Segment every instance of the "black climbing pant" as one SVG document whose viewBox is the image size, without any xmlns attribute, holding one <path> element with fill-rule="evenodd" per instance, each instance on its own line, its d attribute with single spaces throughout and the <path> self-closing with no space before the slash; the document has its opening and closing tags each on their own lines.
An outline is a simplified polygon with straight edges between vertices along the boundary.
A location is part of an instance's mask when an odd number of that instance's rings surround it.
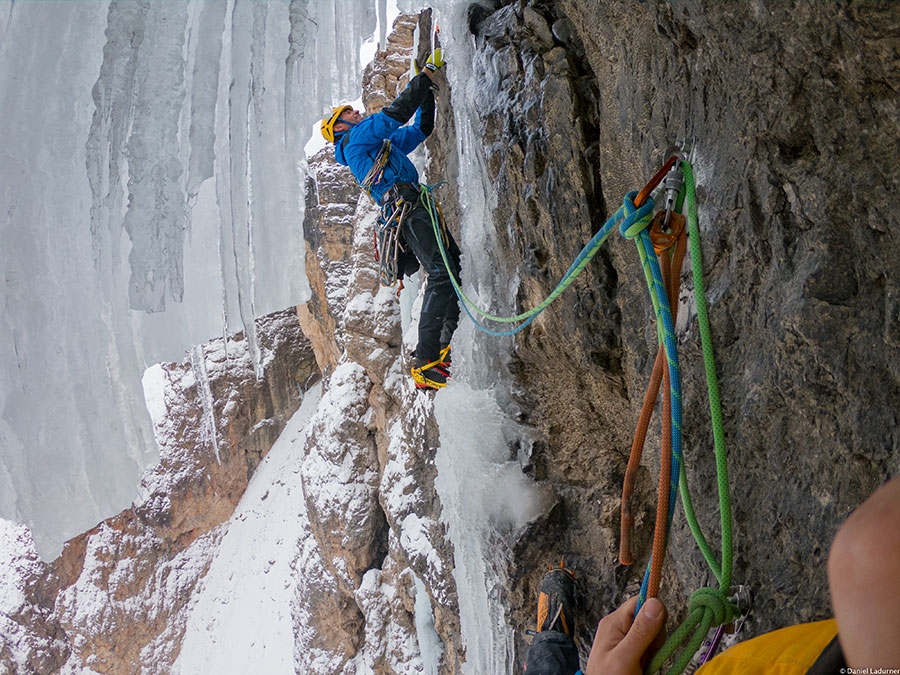
<svg viewBox="0 0 900 675">
<path fill-rule="evenodd" d="M 573 639 L 565 633 L 556 631 L 544 631 L 537 633 L 527 652 L 525 662 L 525 675 L 573 675 L 580 670 L 578 651 Z"/>
<path fill-rule="evenodd" d="M 400 196 L 416 205 L 403 221 L 402 230 L 404 243 L 417 259 L 427 276 L 418 329 L 418 343 L 415 355 L 420 362 L 432 362 L 438 359 L 440 350 L 448 345 L 459 321 L 460 307 L 449 275 L 440 252 L 429 213 L 419 201 L 417 187 L 404 186 L 399 188 Z M 460 280 L 460 250 L 448 230 L 445 249 L 456 279 Z M 416 268 L 405 255 L 400 261 L 400 270 L 406 274 L 412 274 Z"/>
</svg>

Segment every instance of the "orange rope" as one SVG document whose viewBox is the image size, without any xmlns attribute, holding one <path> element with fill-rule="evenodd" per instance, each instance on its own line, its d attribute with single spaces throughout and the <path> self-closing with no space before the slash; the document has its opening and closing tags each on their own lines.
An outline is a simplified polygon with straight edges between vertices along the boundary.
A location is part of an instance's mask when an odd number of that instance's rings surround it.
<svg viewBox="0 0 900 675">
<path fill-rule="evenodd" d="M 663 393 L 662 434 L 656 520 L 654 534 L 651 571 L 648 583 L 648 597 L 656 597 L 658 594 L 666 547 L 669 492 L 669 479 L 671 471 L 672 451 L 671 400 L 669 373 L 668 368 L 663 368 Z M 680 272 L 686 250 L 686 236 L 684 232 L 684 221 L 682 216 L 680 220 L 681 228 L 676 241 L 669 243 L 675 243 L 675 250 L 671 257 L 665 248 L 658 254 L 674 323 L 677 314 L 677 305 L 680 286 Z M 651 237 L 655 247 L 663 244 L 666 237 L 656 237 L 652 228 Z M 677 231 L 673 225 L 672 232 Z"/>
<path fill-rule="evenodd" d="M 672 457 L 671 405 L 669 373 L 665 365 L 665 349 L 660 344 L 636 429 L 623 486 L 620 548 L 619 557 L 622 564 L 632 564 L 634 560 L 632 541 L 634 518 L 631 507 L 634 486 L 653 409 L 662 383 L 663 390 L 662 431 L 656 524 L 654 532 L 652 562 L 648 587 L 648 597 L 655 597 L 658 593 L 665 551 L 669 488 L 668 484 Z M 673 318 L 677 317 L 677 305 L 680 286 L 680 275 L 687 246 L 687 238 L 684 232 L 684 218 L 679 214 L 671 214 L 671 232 L 664 232 L 661 228 L 666 213 L 659 212 L 651 225 L 651 239 L 659 259 Z M 673 245 L 675 250 L 670 252 Z"/>
<path fill-rule="evenodd" d="M 619 559 L 621 564 L 630 565 L 634 563 L 634 558 L 631 540 L 634 528 L 634 518 L 631 508 L 631 503 L 637 471 L 640 463 L 654 404 L 657 398 L 665 362 L 665 351 L 660 347 L 655 361 L 635 432 L 623 486 L 621 510 L 621 529 Z"/>
</svg>

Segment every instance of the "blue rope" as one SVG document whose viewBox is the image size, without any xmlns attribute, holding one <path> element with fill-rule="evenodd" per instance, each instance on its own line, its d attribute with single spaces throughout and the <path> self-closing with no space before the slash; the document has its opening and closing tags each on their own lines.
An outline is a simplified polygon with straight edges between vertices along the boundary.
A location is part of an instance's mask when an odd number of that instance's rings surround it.
<svg viewBox="0 0 900 675">
<path fill-rule="evenodd" d="M 682 398 L 680 368 L 673 320 L 658 261 L 654 253 L 649 233 L 646 229 L 641 231 L 638 241 L 639 250 L 645 268 L 649 268 L 649 275 L 652 279 L 651 294 L 657 296 L 654 304 L 657 320 L 665 350 L 670 379 L 670 396 L 672 412 L 672 459 L 669 478 L 669 497 L 666 539 L 671 529 L 678 492 L 678 483 L 683 460 L 682 439 Z M 653 562 L 652 553 L 647 565 L 638 596 L 636 615 L 646 600 L 650 574 Z"/>
</svg>

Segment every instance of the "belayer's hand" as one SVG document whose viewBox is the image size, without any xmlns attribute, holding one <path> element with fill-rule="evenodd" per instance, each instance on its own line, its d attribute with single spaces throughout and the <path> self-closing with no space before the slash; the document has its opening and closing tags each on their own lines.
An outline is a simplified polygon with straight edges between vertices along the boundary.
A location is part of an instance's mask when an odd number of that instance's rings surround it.
<svg viewBox="0 0 900 675">
<path fill-rule="evenodd" d="M 645 655 L 650 653 L 656 639 L 663 636 L 666 617 L 666 608 L 656 597 L 647 600 L 637 617 L 633 618 L 638 598 L 633 597 L 612 613 L 603 618 L 598 626 L 584 675 L 639 675 L 643 672 L 642 660 Z"/>
</svg>

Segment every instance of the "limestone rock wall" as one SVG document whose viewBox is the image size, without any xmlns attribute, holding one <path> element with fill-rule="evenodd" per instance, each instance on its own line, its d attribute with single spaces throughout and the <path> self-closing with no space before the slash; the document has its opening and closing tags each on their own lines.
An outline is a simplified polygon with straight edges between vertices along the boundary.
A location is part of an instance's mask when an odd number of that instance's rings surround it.
<svg viewBox="0 0 900 675">
<path fill-rule="evenodd" d="M 326 374 L 334 369 L 343 351 L 342 337 L 338 329 L 341 308 L 346 302 L 346 287 L 350 272 L 350 251 L 358 191 L 346 189 L 354 181 L 349 169 L 334 162 L 332 149 L 324 149 L 309 160 L 306 194 L 306 211 L 304 233 L 306 243 L 306 270 L 311 289 L 311 300 L 298 306 L 297 310 L 303 332 L 309 338 L 321 371 Z"/>
<path fill-rule="evenodd" d="M 324 279 L 307 307 L 299 309 L 307 333 L 334 345 L 340 357 L 329 365 L 324 394 L 304 451 L 301 474 L 314 535 L 325 561 L 323 584 L 336 590 L 328 602 L 319 591 L 299 594 L 297 606 L 315 618 L 316 646 L 335 657 L 333 671 L 344 672 L 362 662 L 378 673 L 412 672 L 422 667 L 419 632 L 415 607 L 417 592 L 427 593 L 440 650 L 440 672 L 458 673 L 464 654 L 461 644 L 452 547 L 440 519 L 441 507 L 434 486 L 438 433 L 429 397 L 417 395 L 408 382 L 408 360 L 402 353 L 400 305 L 395 288 L 381 287 L 371 238 L 379 210 L 327 148 L 312 158 L 304 228 L 308 245 L 307 268 L 310 279 Z M 368 111 L 376 110 L 395 97 L 407 83 L 415 29 L 427 36 L 430 14 L 399 17 L 384 52 L 379 52 L 364 74 L 364 99 Z M 315 667 L 299 653 L 296 666 L 302 673 Z M 317 355 L 330 349 L 316 346 Z"/>
<path fill-rule="evenodd" d="M 641 188 L 678 138 L 694 137 L 705 275 L 726 421 L 736 537 L 735 579 L 755 591 L 752 632 L 829 615 L 825 563 L 832 535 L 845 516 L 897 468 L 900 451 L 895 404 L 898 386 L 896 213 L 889 204 L 900 178 L 900 166 L 884 153 L 898 144 L 900 64 L 896 58 L 900 13 L 893 4 L 789 2 L 679 3 L 563 2 L 478 3 L 469 9 L 469 28 L 476 43 L 475 84 L 483 94 L 480 118 L 486 164 L 500 193 L 494 223 L 510 254 L 500 274 L 524 274 L 519 297 L 523 308 L 546 296 L 575 255 L 627 192 Z M 541 563 L 564 556 L 579 568 L 587 620 L 581 636 L 586 643 L 595 620 L 633 590 L 648 554 L 656 478 L 652 458 L 638 483 L 640 564 L 633 570 L 616 565 L 618 498 L 631 435 L 656 350 L 652 311 L 634 246 L 615 234 L 572 290 L 516 341 L 517 375 L 529 421 L 544 433 L 534 458 L 534 477 L 552 483 L 561 502 L 519 545 L 517 625 L 528 625 Z M 694 309 L 688 301 L 679 322 L 686 404 L 685 449 L 690 483 L 708 539 L 718 541 L 711 440 Z M 664 596 L 677 613 L 693 589 L 712 581 L 679 513 L 672 536 Z"/>
</svg>

